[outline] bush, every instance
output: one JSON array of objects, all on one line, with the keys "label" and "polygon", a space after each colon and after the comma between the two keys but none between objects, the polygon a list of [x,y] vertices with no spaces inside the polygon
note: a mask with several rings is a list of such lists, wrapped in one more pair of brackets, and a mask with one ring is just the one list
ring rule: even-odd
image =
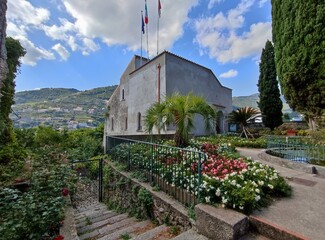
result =
[{"label": "bush", "polygon": [[15,240],[26,239],[42,239],[48,237],[54,237],[57,233],[58,228],[64,216],[64,211],[65,201],[64,196],[68,192],[73,190],[74,177],[69,167],[65,165],[57,165],[53,166],[48,166],[45,168],[40,168],[33,172],[31,188],[27,192],[23,193],[17,190],[8,188],[1,189],[0,194],[0,213],[2,217],[0,220],[0,234],[3,239],[11,239]]}]

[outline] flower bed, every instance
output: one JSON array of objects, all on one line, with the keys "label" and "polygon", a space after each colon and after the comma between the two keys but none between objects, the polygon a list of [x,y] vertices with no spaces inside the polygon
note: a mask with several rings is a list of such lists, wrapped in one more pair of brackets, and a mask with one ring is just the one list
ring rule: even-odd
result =
[{"label": "flower bed", "polygon": [[[181,150],[164,147],[159,145],[153,147],[157,151],[152,151],[152,145],[148,148],[142,145],[136,144],[120,144],[116,149],[119,155],[129,159],[131,165],[140,167],[142,169],[147,169],[163,178],[170,185],[185,189],[197,196],[200,195],[201,201],[213,204],[219,204],[224,207],[232,208],[244,212],[250,212],[253,210],[267,205],[272,197],[287,196],[291,195],[291,188],[286,182],[272,167],[247,159],[239,157],[232,145],[228,144],[221,144],[217,145],[206,142],[202,143],[192,139],[190,147]],[[205,159],[201,165],[201,184],[199,188],[198,165],[198,154],[192,151],[203,152]]]}]

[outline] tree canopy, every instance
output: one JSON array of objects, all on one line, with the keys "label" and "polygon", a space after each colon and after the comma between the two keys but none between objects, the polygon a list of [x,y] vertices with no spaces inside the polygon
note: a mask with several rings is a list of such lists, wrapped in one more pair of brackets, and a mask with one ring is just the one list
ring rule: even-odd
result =
[{"label": "tree canopy", "polygon": [[266,43],[265,47],[262,51],[260,65],[259,63],[260,71],[259,80],[257,85],[258,87],[260,100],[258,103],[259,108],[260,108],[264,125],[272,130],[276,127],[282,125],[282,110],[283,104],[280,98],[280,93],[276,76],[276,70],[274,57],[274,48],[271,42],[268,40]]},{"label": "tree canopy", "polygon": [[325,19],[325,1],[321,0],[310,1],[300,0],[291,1],[277,0],[272,0],[272,22],[273,40],[275,47],[276,65],[282,91],[291,108],[307,115],[312,118],[316,118],[324,114],[325,106],[325,39],[324,41],[325,31],[324,25]]}]

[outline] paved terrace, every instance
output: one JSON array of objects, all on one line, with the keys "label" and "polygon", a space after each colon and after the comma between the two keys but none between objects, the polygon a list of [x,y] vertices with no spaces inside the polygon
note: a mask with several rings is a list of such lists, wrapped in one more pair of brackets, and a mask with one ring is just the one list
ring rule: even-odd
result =
[{"label": "paved terrace", "polygon": [[275,200],[269,207],[253,213],[252,216],[256,217],[264,221],[269,222],[277,227],[281,230],[296,233],[299,239],[307,239],[318,240],[325,239],[325,178],[321,178],[316,175],[309,173],[305,173],[300,170],[293,170],[265,160],[270,157],[266,154],[264,149],[255,149],[237,148],[237,150],[241,156],[251,157],[252,159],[271,166],[275,168],[281,175],[287,179],[293,190],[291,198],[283,198]]}]

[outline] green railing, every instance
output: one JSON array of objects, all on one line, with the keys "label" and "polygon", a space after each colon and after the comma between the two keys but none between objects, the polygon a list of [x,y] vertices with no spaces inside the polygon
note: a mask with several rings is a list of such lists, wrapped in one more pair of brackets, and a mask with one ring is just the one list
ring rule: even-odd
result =
[{"label": "green railing", "polygon": [[290,160],[298,162],[306,163],[310,163],[323,165],[325,162],[325,146],[323,145],[312,144],[308,138],[302,137],[297,137],[275,136],[267,136],[267,150],[270,154],[284,158]]},{"label": "green railing", "polygon": [[185,149],[146,142],[138,141],[116,137],[107,136],[106,140],[106,144],[107,153],[111,155],[113,160],[124,164],[129,171],[140,171],[149,183],[158,187],[163,191],[172,196],[184,204],[189,206],[200,202],[201,176],[201,170],[202,162],[206,160],[206,156],[205,153],[189,149]]}]

